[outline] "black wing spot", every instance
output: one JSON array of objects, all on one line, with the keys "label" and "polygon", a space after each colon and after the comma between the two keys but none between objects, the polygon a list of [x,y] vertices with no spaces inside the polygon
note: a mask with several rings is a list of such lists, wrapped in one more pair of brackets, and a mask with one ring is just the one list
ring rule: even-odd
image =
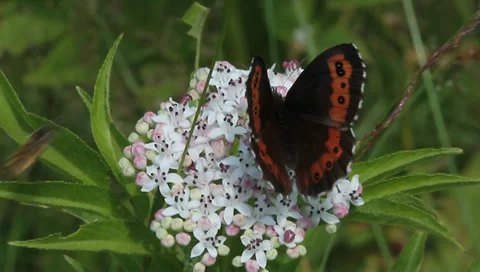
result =
[{"label": "black wing spot", "polygon": [[338,96],[337,100],[339,104],[342,104],[342,106],[345,102],[345,100],[344,96]]}]

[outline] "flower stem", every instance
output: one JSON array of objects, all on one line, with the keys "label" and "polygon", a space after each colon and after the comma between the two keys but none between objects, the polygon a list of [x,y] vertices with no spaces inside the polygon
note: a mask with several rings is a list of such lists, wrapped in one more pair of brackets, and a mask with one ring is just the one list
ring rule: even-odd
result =
[{"label": "flower stem", "polygon": [[215,65],[216,61],[219,57],[221,52],[224,39],[227,31],[228,25],[227,23],[229,18],[230,12],[231,14],[230,1],[225,1],[225,9],[223,21],[223,27],[221,35],[218,41],[217,40],[217,45],[214,57],[210,66],[210,70],[207,77],[206,81],[205,86],[200,97],[198,107],[194,116],[189,133],[185,148],[182,154],[181,159],[177,171],[178,174],[181,175],[183,174],[183,164],[189,147],[196,123],[197,123],[202,107],[206,101],[209,84]]},{"label": "flower stem", "polygon": [[336,238],[339,230],[337,228],[337,231],[331,235],[324,253],[322,257],[322,261],[321,263],[318,271],[325,271],[326,265],[329,258],[331,252],[335,243]]},{"label": "flower stem", "polygon": [[202,33],[204,32],[201,32],[201,33],[196,40],[196,49],[195,62],[194,71],[198,70],[199,69],[200,61],[201,49]]}]

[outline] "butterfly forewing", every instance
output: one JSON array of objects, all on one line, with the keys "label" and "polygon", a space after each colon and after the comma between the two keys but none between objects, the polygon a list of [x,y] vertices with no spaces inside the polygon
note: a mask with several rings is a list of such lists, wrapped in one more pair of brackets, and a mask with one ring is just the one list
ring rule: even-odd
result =
[{"label": "butterfly forewing", "polygon": [[285,100],[286,107],[290,110],[301,114],[304,118],[331,126],[343,127],[349,125],[353,121],[363,97],[363,87],[366,74],[365,69],[365,65],[356,47],[352,44],[341,44],[327,50],[315,58],[303,71],[290,89]]},{"label": "butterfly forewing", "polygon": [[285,152],[283,144],[285,140],[281,138],[283,129],[277,117],[283,106],[283,102],[280,97],[272,92],[267,73],[266,65],[260,57],[255,57],[252,63],[252,69],[246,84],[247,86],[246,94],[248,102],[249,123],[252,131],[251,146],[256,156],[256,159],[262,170],[265,179],[271,182],[277,191],[287,194],[291,192],[292,187],[290,177],[285,167],[285,159],[289,156]]}]

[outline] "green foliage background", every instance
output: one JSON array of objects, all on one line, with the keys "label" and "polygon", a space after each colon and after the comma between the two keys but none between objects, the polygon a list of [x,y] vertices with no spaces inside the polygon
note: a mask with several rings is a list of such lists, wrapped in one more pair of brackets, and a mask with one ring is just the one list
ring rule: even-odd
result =
[{"label": "green foliage background", "polygon": [[[98,71],[109,48],[119,33],[126,33],[116,55],[111,82],[111,109],[116,125],[127,135],[145,111],[156,111],[161,101],[186,93],[195,58],[195,40],[185,34],[190,29],[179,20],[190,5],[190,1],[151,0],[139,1],[32,1],[10,1],[0,2],[0,68],[8,77],[27,109],[55,121],[72,130],[94,148],[88,112],[75,89],[76,84],[92,94]],[[435,0],[413,1],[415,13],[406,14],[404,6],[411,1],[387,0],[283,1],[231,0],[231,11],[221,57],[238,67],[247,68],[253,55],[263,55],[267,63],[280,65],[283,60],[296,59],[308,61],[323,50],[338,43],[353,42],[359,47],[367,65],[368,73],[364,105],[354,129],[359,139],[385,118],[401,97],[405,87],[419,67],[406,15],[414,15],[428,56],[454,35],[479,6],[479,2],[471,0]],[[435,93],[438,97],[451,145],[463,149],[465,153],[448,163],[446,159],[409,168],[408,173],[453,172],[472,177],[480,177],[480,115],[478,81],[480,70],[480,37],[478,30],[465,39],[457,49],[442,57],[432,71]],[[43,251],[9,246],[6,241],[30,239],[60,232],[65,235],[76,231],[81,221],[52,209],[23,206],[12,201],[0,200],[0,271],[67,271],[73,269],[64,258],[65,253],[92,271],[120,270],[119,264],[107,253]],[[468,187],[423,196],[424,200],[437,209],[442,219],[468,252],[462,252],[450,242],[428,235],[422,271],[466,271],[480,258],[480,236],[476,227],[480,222],[480,214],[476,210],[480,187]],[[385,271],[385,262],[377,243],[379,235],[385,235],[390,251],[395,258],[406,244],[411,232],[395,227],[380,228],[365,224],[342,224],[327,266],[334,271]],[[442,146],[435,124],[424,84],[420,82],[411,101],[403,113],[377,142],[364,160],[400,150]],[[224,1],[198,1],[211,9],[203,35],[200,66],[210,65],[222,29]],[[327,246],[328,236],[323,233],[325,244],[310,252],[300,266],[307,272],[319,265]],[[21,176],[19,180],[61,180],[40,163]],[[5,159],[18,145],[0,132],[0,159]]]}]

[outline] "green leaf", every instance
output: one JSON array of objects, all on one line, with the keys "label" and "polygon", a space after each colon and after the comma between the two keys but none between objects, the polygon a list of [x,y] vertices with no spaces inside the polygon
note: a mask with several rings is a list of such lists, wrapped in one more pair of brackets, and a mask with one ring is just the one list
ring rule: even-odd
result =
[{"label": "green leaf", "polygon": [[24,143],[33,131],[47,123],[56,128],[57,135],[51,145],[46,149],[41,158],[50,166],[86,184],[107,187],[108,172],[101,157],[77,136],[68,129],[58,126],[47,120],[26,111],[12,87],[3,73],[0,73],[0,117],[0,126],[11,138],[19,143]]},{"label": "green leaf", "polygon": [[71,250],[92,251],[96,252],[101,251],[109,251],[123,254],[150,255],[154,247],[153,243],[158,240],[154,235],[152,231],[137,221],[132,221],[116,220],[112,220],[98,221],[82,225],[78,231],[66,237],[62,237],[61,234],[55,234],[42,238],[24,241],[13,241],[9,242],[10,245],[30,248],[62,250]]},{"label": "green leaf", "polygon": [[96,213],[111,218],[123,218],[128,214],[116,197],[108,191],[95,186],[91,186],[72,183],[58,182],[51,182],[37,182],[33,183],[21,182],[0,182],[0,197],[2,198],[39,205],[45,205],[58,208],[68,208],[79,209]]},{"label": "green leaf", "polygon": [[462,186],[475,185],[480,184],[480,178],[471,178],[439,173],[440,174],[425,174],[396,177],[369,185],[365,185],[363,199],[367,202],[371,200],[400,192],[407,192],[414,194],[424,193],[447,189]]},{"label": "green leaf", "polygon": [[420,209],[408,204],[399,203],[385,198],[373,200],[359,207],[357,207],[344,219],[348,220],[389,225],[395,225],[407,228],[412,228],[416,230],[424,230],[442,237],[450,241],[462,250],[465,251],[460,243],[450,234],[448,230],[438,219],[434,218],[428,213]]},{"label": "green leaf", "polygon": [[373,179],[378,180],[385,177],[393,175],[411,166],[416,163],[441,155],[456,154],[461,154],[463,150],[456,148],[442,148],[438,149],[425,149],[402,151],[383,156],[366,162],[362,162],[354,164],[351,175],[360,174],[360,181],[364,184]]},{"label": "green leaf", "polygon": [[421,199],[415,196],[408,193],[396,193],[398,194],[391,195],[387,197],[388,200],[397,203],[404,205],[410,206],[413,208],[419,209],[426,213],[427,214],[432,218],[436,220],[438,219],[438,215],[436,211],[430,206],[429,206]]},{"label": "green leaf", "polygon": [[29,113],[29,119],[34,127],[40,127],[47,123],[55,127],[56,135],[49,148],[47,148],[41,158],[46,161],[48,166],[61,172],[66,175],[71,176],[87,185],[95,185],[104,188],[108,188],[110,175],[102,158],[96,151],[92,149],[80,138],[69,129],[59,126],[48,120],[31,113]]},{"label": "green leaf", "polygon": [[188,36],[189,35],[197,39],[200,39],[202,30],[203,28],[210,9],[201,5],[200,3],[194,2],[185,13],[181,19],[187,25],[191,26],[191,28],[188,32]]},{"label": "green leaf", "polygon": [[394,265],[392,271],[396,272],[411,271],[419,271],[422,262],[426,239],[427,239],[427,234],[423,232],[416,232],[409,240],[407,244],[400,254],[400,255]]},{"label": "green leaf", "polygon": [[114,141],[112,141],[112,135],[111,126],[112,120],[110,114],[109,97],[110,87],[109,87],[112,65],[117,48],[123,36],[122,33],[117,39],[109,51],[105,60],[100,70],[98,75],[93,98],[93,104],[91,110],[91,124],[93,136],[97,146],[101,153],[117,180],[126,187],[127,191],[132,195],[138,194],[139,192],[134,183],[130,180],[124,177],[118,163],[122,150],[117,149],[118,144]]},{"label": "green leaf", "polygon": [[84,103],[90,113],[92,106],[92,99],[90,95],[82,88],[80,86],[76,86],[76,89],[78,94]]},{"label": "green leaf", "polygon": [[0,127],[13,139],[17,141],[25,142],[33,130],[28,121],[28,113],[21,103],[11,85],[3,72],[0,72]]},{"label": "green leaf", "polygon": [[[112,141],[115,150],[124,150],[122,149],[130,144],[126,137],[125,137],[115,125],[113,122],[110,125],[110,127],[112,135]],[[90,95],[82,88],[78,86],[76,86],[77,91],[79,95],[90,113],[92,106],[92,99]]]}]

